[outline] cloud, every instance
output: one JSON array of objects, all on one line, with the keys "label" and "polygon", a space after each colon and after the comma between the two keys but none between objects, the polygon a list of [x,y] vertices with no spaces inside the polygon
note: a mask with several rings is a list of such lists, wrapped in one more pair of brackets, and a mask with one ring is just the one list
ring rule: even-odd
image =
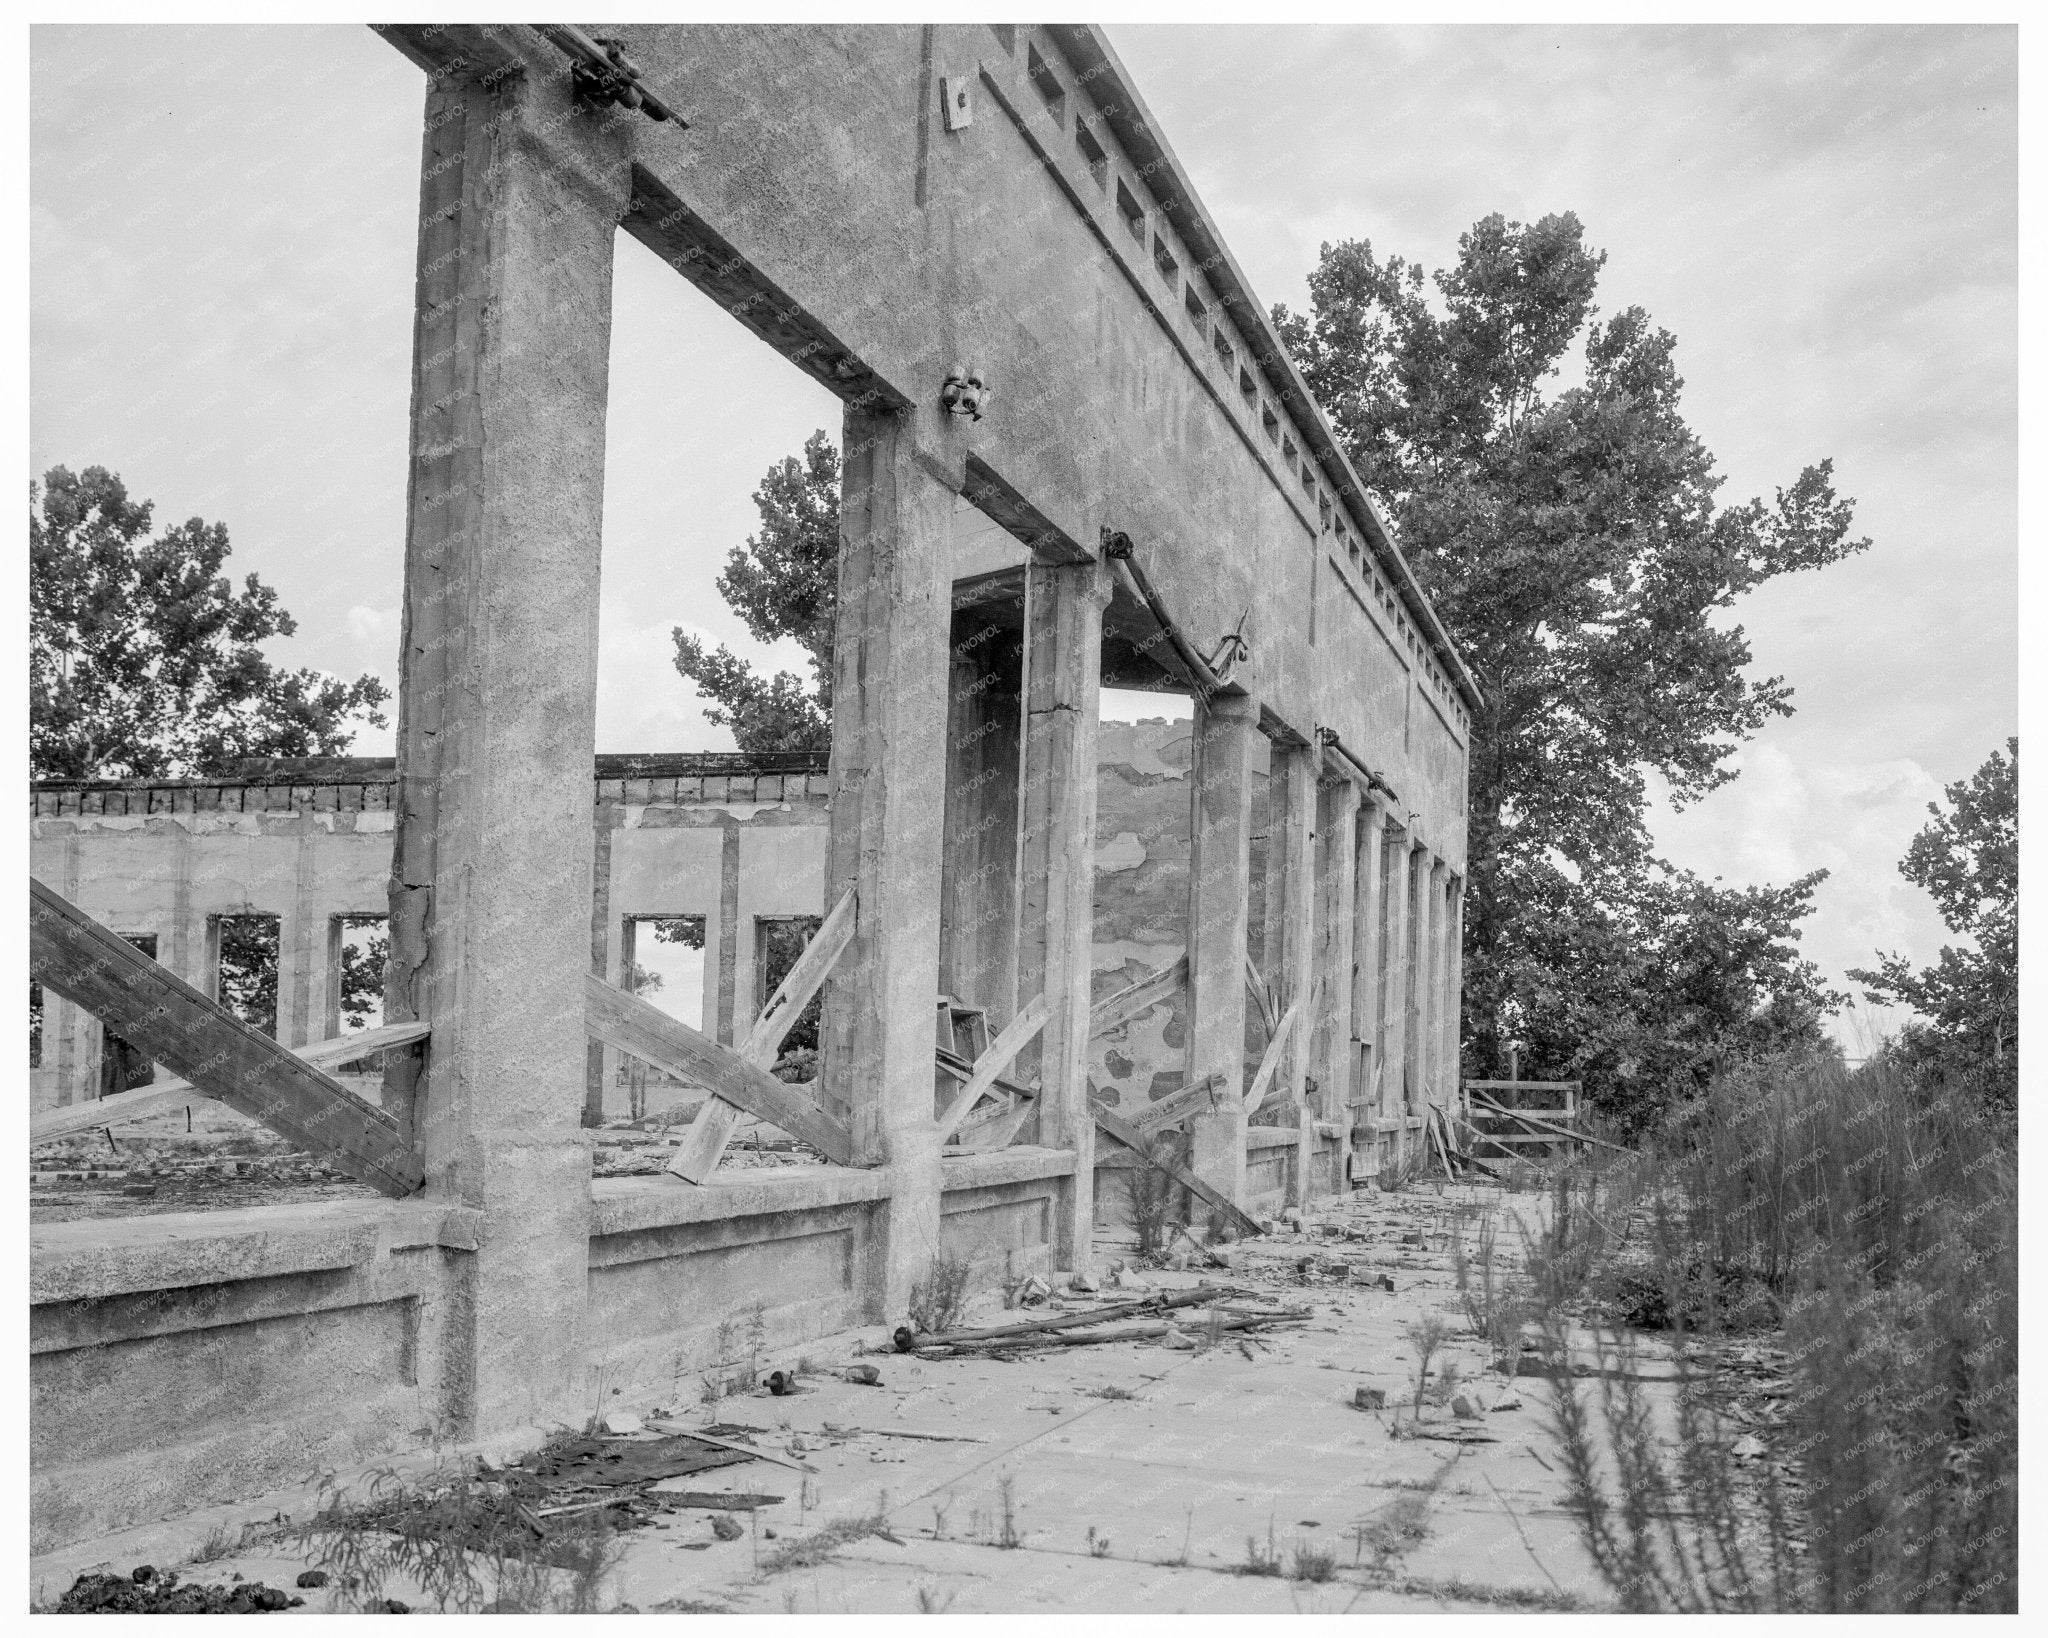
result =
[{"label": "cloud", "polygon": [[1843,976],[1847,968],[1872,966],[1880,953],[1897,952],[1922,965],[1935,959],[1946,934],[1930,898],[1899,875],[1898,863],[1941,792],[1939,780],[1909,757],[1844,763],[1793,756],[1776,744],[1762,740],[1741,747],[1731,761],[1740,777],[1699,804],[1675,813],[1661,792],[1652,798],[1650,823],[1660,849],[1672,862],[1732,885],[1783,885],[1818,868],[1829,871],[1802,932],[1801,948],[1835,986],[1859,996],[1857,1010],[1834,1023],[1833,1031],[1851,1053],[1865,1052],[1872,1032],[1904,1020],[1860,1006],[1860,989]]}]

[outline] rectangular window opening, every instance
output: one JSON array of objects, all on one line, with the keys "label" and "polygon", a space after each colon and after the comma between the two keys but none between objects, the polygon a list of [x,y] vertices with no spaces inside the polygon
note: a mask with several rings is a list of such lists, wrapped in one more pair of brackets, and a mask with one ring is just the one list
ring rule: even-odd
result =
[{"label": "rectangular window opening", "polygon": [[280,932],[281,921],[277,915],[223,915],[216,918],[216,999],[252,1028],[276,1038],[278,1021]]},{"label": "rectangular window opening", "polygon": [[1027,44],[1027,74],[1056,121],[1063,120],[1065,89],[1034,46]]},{"label": "rectangular window opening", "polygon": [[327,1033],[352,1033],[378,1027],[386,1022],[384,1009],[385,971],[389,955],[388,918],[385,914],[344,914],[333,919],[331,965],[334,1001],[327,1022]]},{"label": "rectangular window opening", "polygon": [[1106,150],[1087,125],[1077,120],[1075,131],[1077,145],[1093,176],[1097,186],[1106,190],[1109,176],[1109,162]]},{"label": "rectangular window opening", "polygon": [[1116,188],[1116,200],[1118,209],[1132,235],[1142,243],[1145,236],[1145,211],[1123,180],[1119,177]]},{"label": "rectangular window opening", "polygon": [[1222,327],[1218,325],[1214,334],[1214,348],[1227,373],[1234,362],[1235,352]]},{"label": "rectangular window opening", "polygon": [[[694,1030],[704,1030],[707,916],[638,914],[623,918],[620,945],[620,987]],[[617,1082],[627,1091],[627,1116],[634,1122],[677,1111],[685,1100],[697,1095],[693,1089],[629,1053],[618,1053]]]},{"label": "rectangular window opening", "polygon": [[1269,440],[1277,444],[1280,438],[1279,422],[1270,405],[1262,405],[1261,412],[1262,425]]},{"label": "rectangular window opening", "polygon": [[1206,319],[1206,304],[1201,300],[1191,277],[1185,289],[1185,305],[1190,318],[1200,327]]},{"label": "rectangular window opening", "polygon": [[1257,398],[1257,389],[1254,379],[1248,370],[1240,367],[1238,384],[1241,395],[1245,401],[1248,412],[1256,406]]},{"label": "rectangular window opening", "polygon": [[[786,977],[822,924],[821,917],[807,915],[787,917],[760,917],[755,920],[755,1010],[756,1016]],[[819,1043],[818,1034],[823,995],[822,988],[806,1005],[783,1038],[774,1069],[784,1079],[807,1080],[815,1078]]]},{"label": "rectangular window opening", "polygon": [[1170,288],[1178,287],[1179,265],[1163,235],[1154,234],[1153,256],[1157,269]]},{"label": "rectangular window opening", "polygon": [[[99,1095],[103,1097],[149,1085],[155,1080],[155,1066],[134,1047],[102,1024],[99,1089]],[[156,960],[158,950],[157,935],[150,933],[133,933],[121,935],[146,956]]]}]

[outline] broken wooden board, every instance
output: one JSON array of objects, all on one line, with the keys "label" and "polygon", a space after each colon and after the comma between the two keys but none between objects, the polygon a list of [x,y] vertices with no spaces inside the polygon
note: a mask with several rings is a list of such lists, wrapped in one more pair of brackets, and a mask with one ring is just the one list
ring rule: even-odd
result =
[{"label": "broken wooden board", "polygon": [[853,1151],[851,1135],[846,1126],[825,1113],[802,1089],[783,1082],[707,1036],[594,975],[585,974],[586,1026],[590,1035],[688,1083],[704,1087],[728,1103],[807,1142],[838,1164],[849,1164]]},{"label": "broken wooden board", "polygon": [[941,1138],[953,1133],[965,1117],[1028,1043],[1041,1032],[1051,1012],[1046,998],[1042,993],[1026,1004],[975,1063],[973,1075],[948,1107],[939,1122]]},{"label": "broken wooden board", "polygon": [[1270,1038],[1278,1026],[1272,989],[1247,953],[1245,962],[1247,992],[1259,1015],[1263,1031]]},{"label": "broken wooden board", "polygon": [[1188,961],[1184,954],[1179,960],[1150,974],[1124,989],[1091,1005],[1089,1027],[1091,1039],[1103,1035],[1140,1015],[1186,986],[1188,979]]},{"label": "broken wooden board", "polygon": [[649,1426],[665,1432],[686,1434],[690,1438],[726,1451],[735,1452],[743,1459],[757,1459],[805,1473],[817,1473],[815,1466],[794,1459],[779,1452],[763,1450],[700,1430],[685,1429],[667,1422],[650,1422]]},{"label": "broken wooden board", "polygon": [[1256,1074],[1243,1099],[1243,1111],[1247,1117],[1257,1113],[1266,1101],[1287,1048],[1289,1038],[1302,1008],[1298,999],[1280,1018],[1268,1041]]},{"label": "broken wooden board", "polygon": [[[74,1105],[39,1112],[32,1117],[31,1143],[161,1113],[200,1100],[213,1101],[212,1094],[184,1079],[173,1079]],[[430,1024],[414,1021],[338,1036],[292,1050],[298,1058],[323,1070],[350,1062],[378,1051],[411,1044],[429,1037]]]},{"label": "broken wooden board", "polygon": [[1129,1117],[1133,1127],[1148,1136],[1176,1125],[1188,1118],[1211,1111],[1218,1106],[1225,1077],[1218,1071],[1192,1085],[1143,1105]]},{"label": "broken wooden board", "polygon": [[[840,899],[762,1009],[736,1053],[741,1060],[765,1072],[772,1068],[788,1031],[817,992],[852,939],[856,926],[856,894],[850,889]],[[744,1111],[739,1105],[714,1093],[699,1110],[666,1171],[700,1185],[714,1173]]]},{"label": "broken wooden board", "polygon": [[419,1190],[425,1176],[421,1159],[397,1121],[307,1061],[254,1028],[31,877],[31,967],[37,981],[100,1019],[152,1061],[158,1061],[236,1111],[251,1116],[355,1179],[396,1198]]},{"label": "broken wooden board", "polygon": [[1035,1095],[1014,1098],[1010,1108],[999,1110],[986,1118],[962,1126],[957,1134],[955,1146],[966,1152],[986,1152],[1008,1147],[1036,1107]]},{"label": "broken wooden board", "polygon": [[[1221,1214],[1244,1234],[1256,1236],[1264,1232],[1259,1224],[1226,1196],[1178,1162],[1152,1162]],[[1127,1119],[1097,1102],[1090,1108],[1096,1125],[1141,1157],[1146,1154],[1147,1137]]]}]

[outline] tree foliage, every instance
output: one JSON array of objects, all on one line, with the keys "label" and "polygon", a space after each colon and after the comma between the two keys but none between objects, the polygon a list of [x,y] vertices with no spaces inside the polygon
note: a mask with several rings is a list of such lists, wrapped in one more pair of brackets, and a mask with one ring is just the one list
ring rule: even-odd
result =
[{"label": "tree foliage", "polygon": [[374,675],[346,682],[306,669],[286,672],[263,655],[262,642],[297,630],[274,591],[251,573],[238,593],[218,571],[231,552],[226,527],[194,518],[150,539],[152,503],[131,501],[119,477],[96,465],[77,475],[59,465],[30,487],[30,745],[32,774],[44,778],[155,778],[224,772],[241,758],[340,754],[348,748],[355,716],[381,728],[387,689]]},{"label": "tree foliage", "polygon": [[[1434,276],[1361,240],[1323,246],[1307,316],[1274,310],[1283,338],[1367,481],[1389,499],[1405,554],[1486,693],[1471,743],[1465,981],[1467,1038],[1475,1073],[1501,1074],[1509,1040],[1527,1041],[1546,1072],[1584,1074],[1596,1099],[1616,1108],[1653,1100],[1654,1066],[1704,1063],[1702,1028],[1726,1043],[1785,1033],[1816,1039],[1818,1017],[1834,1002],[1790,946],[1818,876],[1779,890],[1721,890],[1667,869],[1654,860],[1646,819],[1649,775],[1661,776],[1679,805],[1699,799],[1735,775],[1725,764],[1736,744],[1793,707],[1783,677],[1749,678],[1750,649],[1742,627],[1723,617],[1739,596],[1778,574],[1825,565],[1868,544],[1850,537],[1852,503],[1835,495],[1829,461],[1807,467],[1772,499],[1717,505],[1722,478],[1681,412],[1674,338],[1634,306],[1602,319],[1594,300],[1605,255],[1587,248],[1578,218],[1566,213],[1526,225],[1490,215],[1461,237],[1457,265]],[[1641,951],[1688,939],[1699,963],[1681,988]]]},{"label": "tree foliage", "polygon": [[786,670],[765,678],[723,644],[708,653],[700,639],[674,627],[675,666],[712,704],[705,714],[710,723],[730,728],[743,753],[829,750],[839,534],[840,456],[828,434],[821,428],[806,441],[801,458],[787,457],[768,470],[753,498],[761,519],[761,530],[730,552],[717,588],[758,641],[793,638],[806,650],[812,675],[809,682]]},{"label": "tree foliage", "polygon": [[2018,739],[2008,739],[2004,753],[1994,750],[1972,777],[1944,788],[1950,812],[1930,802],[1933,821],[1918,832],[1899,866],[1902,876],[1931,894],[1949,932],[1970,940],[1973,947],[1943,947],[1936,965],[1916,970],[1901,955],[1884,955],[1875,970],[1851,969],[1848,977],[1864,985],[1870,1002],[1904,1004],[1922,1016],[1903,1031],[1894,1050],[1910,1063],[1971,1087],[1993,1105],[2010,1110],[2016,1105],[2018,1054]]}]

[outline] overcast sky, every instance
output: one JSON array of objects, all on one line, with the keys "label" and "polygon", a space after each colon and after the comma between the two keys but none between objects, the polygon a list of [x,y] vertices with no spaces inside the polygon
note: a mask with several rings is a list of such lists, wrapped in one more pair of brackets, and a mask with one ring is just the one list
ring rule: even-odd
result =
[{"label": "overcast sky", "polygon": [[[1737,783],[1657,828],[1671,858],[1710,875],[1771,884],[1829,868],[1805,949],[1834,976],[1884,947],[1931,960],[1942,933],[1929,901],[1895,872],[1928,802],[2016,731],[2016,54],[2011,28],[1110,28],[1109,32],[1262,300],[1301,307],[1320,243],[1355,236],[1436,269],[1477,217],[1575,210],[1607,257],[1601,307],[1640,305],[1678,337],[1687,415],[1726,475],[1725,501],[1764,495],[1825,455],[1873,547],[1860,559],[1772,584],[1739,606],[1762,675],[1786,675],[1800,710],[1741,750]],[[421,74],[366,29],[39,28],[32,43],[32,467],[108,465],[167,522],[197,515],[229,525],[235,573],[260,572],[301,623],[280,656],[336,672],[396,674]],[[613,350],[599,743],[603,750],[722,748],[669,663],[676,623],[761,656],[711,585],[725,552],[755,526],[749,495],[764,468],[838,417],[837,404],[622,235]]]}]

